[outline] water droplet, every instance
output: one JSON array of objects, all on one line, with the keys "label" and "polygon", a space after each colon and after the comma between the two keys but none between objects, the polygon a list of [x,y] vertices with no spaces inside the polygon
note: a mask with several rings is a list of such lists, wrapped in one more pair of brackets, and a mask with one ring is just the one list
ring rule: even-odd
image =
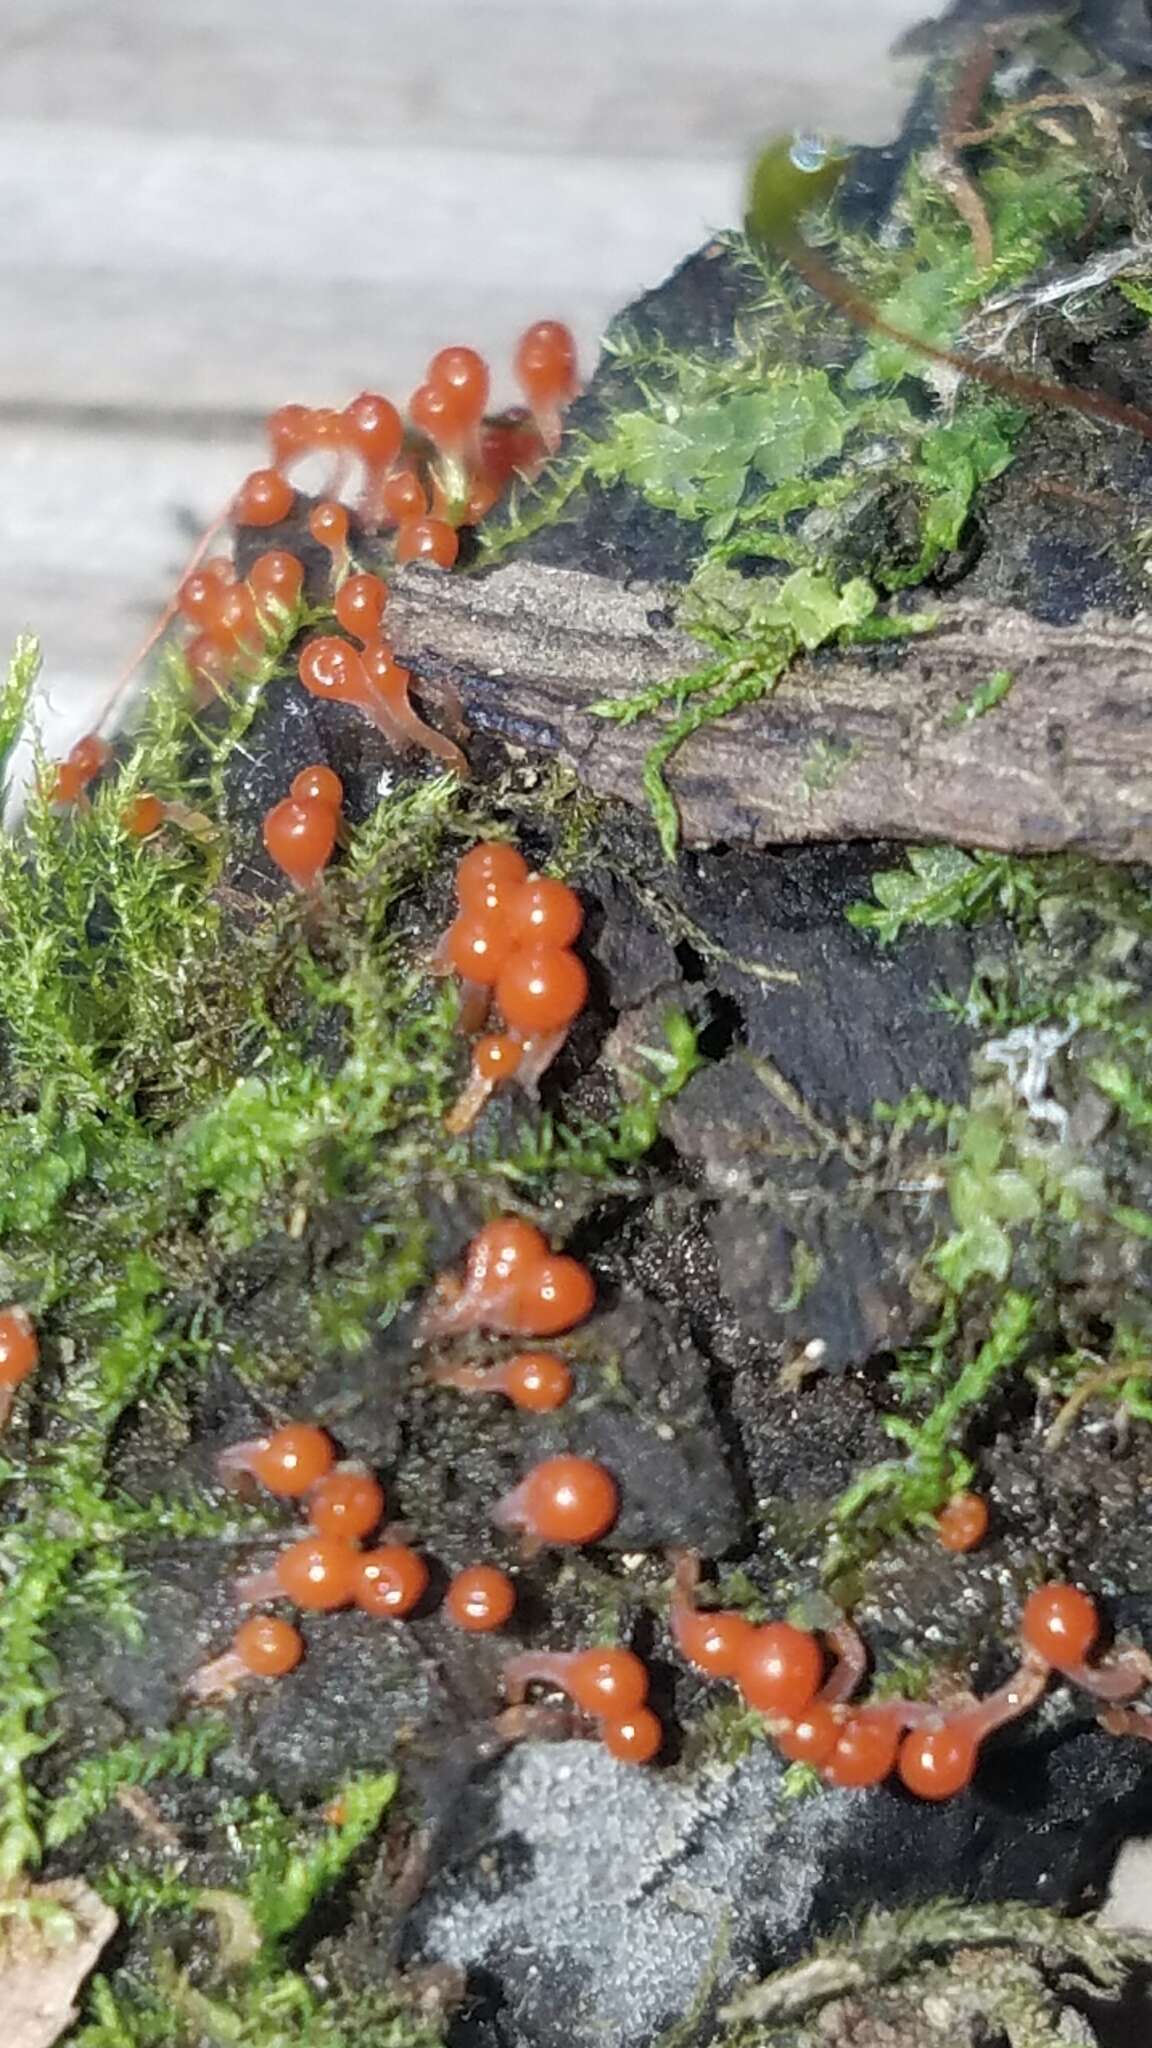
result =
[{"label": "water droplet", "polygon": [[819,135],[798,133],[794,137],[789,153],[790,160],[794,167],[805,173],[814,173],[822,169],[827,160],[829,152],[826,140]]}]

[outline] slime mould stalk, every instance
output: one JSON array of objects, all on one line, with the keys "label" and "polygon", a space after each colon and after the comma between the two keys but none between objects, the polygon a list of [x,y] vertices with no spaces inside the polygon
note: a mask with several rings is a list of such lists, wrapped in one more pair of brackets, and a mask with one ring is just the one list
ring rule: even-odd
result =
[{"label": "slime mould stalk", "polygon": [[931,343],[886,320],[865,296],[804,241],[797,224],[803,214],[831,199],[849,160],[813,138],[799,137],[770,144],[755,162],[749,183],[745,228],[750,239],[784,257],[815,291],[865,331],[880,335],[1023,402],[1069,409],[1134,431],[1152,441],[1152,414],[1103,394],[1034,377],[989,364],[962,351]]}]

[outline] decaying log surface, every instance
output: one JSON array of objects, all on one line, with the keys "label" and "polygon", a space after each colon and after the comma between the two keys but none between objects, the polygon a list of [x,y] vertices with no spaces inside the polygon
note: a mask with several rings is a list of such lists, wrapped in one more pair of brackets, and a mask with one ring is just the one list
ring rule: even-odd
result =
[{"label": "decaying log surface", "polygon": [[[669,772],[688,845],[729,841],[760,845],[863,838],[926,840],[1029,853],[1077,849],[1111,861],[1152,860],[1152,620],[1114,621],[1090,616],[1066,628],[1041,623],[1021,612],[969,602],[933,606],[939,624],[931,634],[875,649],[833,650],[797,663],[770,698],[699,731],[677,754]],[[628,728],[589,714],[589,705],[689,673],[709,660],[708,650],[668,623],[668,592],[652,586],[625,586],[581,572],[527,564],[472,578],[446,578],[418,570],[398,580],[387,618],[399,654],[422,678],[456,684],[473,728],[555,754],[573,765],[592,792],[641,804],[643,758],[661,726],[652,718]],[[1015,678],[1007,696],[981,718],[964,716],[974,692],[1000,669]]]}]

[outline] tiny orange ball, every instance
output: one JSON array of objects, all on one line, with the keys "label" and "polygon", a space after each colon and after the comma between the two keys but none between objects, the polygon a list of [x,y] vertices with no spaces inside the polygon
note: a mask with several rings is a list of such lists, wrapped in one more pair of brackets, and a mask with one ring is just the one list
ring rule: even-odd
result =
[{"label": "tiny orange ball", "polygon": [[532,1351],[520,1353],[507,1361],[502,1371],[502,1390],[515,1407],[528,1412],[541,1413],[551,1412],[561,1407],[569,1400],[572,1390],[572,1374],[565,1361],[552,1353]]},{"label": "tiny orange ball", "polygon": [[501,910],[528,877],[527,862],[517,848],[506,842],[478,842],[459,862],[456,874],[456,892],[462,910],[476,914]]},{"label": "tiny orange ball", "polygon": [[341,779],[330,767],[322,763],[313,763],[303,769],[294,777],[290,786],[290,796],[299,803],[319,802],[336,811],[340,811],[345,792]]},{"label": "tiny orange ball", "polygon": [[335,1470],[320,1480],[310,1494],[308,1506],[310,1523],[321,1533],[353,1541],[369,1535],[380,1524],[385,1508],[385,1494],[379,1482],[369,1473]]},{"label": "tiny orange ball", "polygon": [[12,1305],[0,1310],[0,1387],[11,1388],[18,1386],[35,1370],[39,1362],[39,1347],[34,1324],[28,1312],[22,1306]]},{"label": "tiny orange ball", "polygon": [[901,1744],[897,1764],[900,1779],[917,1797],[928,1800],[941,1800],[951,1797],[970,1783],[978,1763],[979,1745],[973,1735],[962,1727],[946,1723],[935,1729],[909,1731]]},{"label": "tiny orange ball", "polygon": [[613,1526],[619,1511],[619,1490],[613,1476],[600,1463],[568,1453],[541,1462],[526,1476],[521,1497],[524,1525],[529,1532],[548,1543],[578,1546],[596,1541]]},{"label": "tiny orange ball", "polygon": [[249,1671],[256,1675],[272,1677],[285,1675],[299,1665],[304,1653],[304,1642],[299,1632],[290,1622],[274,1616],[261,1615],[248,1618],[238,1627],[233,1646],[236,1654]]},{"label": "tiny orange ball", "polygon": [[534,1225],[520,1217],[498,1217],[481,1228],[469,1242],[466,1259],[469,1272],[504,1280],[518,1273],[541,1266],[550,1256],[549,1246],[542,1232]]},{"label": "tiny orange ball", "polygon": [[387,586],[379,576],[365,572],[349,576],[337,591],[334,601],[335,617],[341,629],[365,642],[379,638],[382,628],[382,620],[389,593]]},{"label": "tiny orange ball", "polygon": [[599,1734],[602,1744],[617,1761],[637,1765],[649,1762],[657,1755],[663,1743],[664,1731],[659,1719],[649,1708],[642,1706],[618,1718],[605,1719],[601,1722]]},{"label": "tiny orange ball", "polygon": [[508,927],[520,947],[570,947],[579,935],[584,921],[583,909],[577,894],[565,884],[552,878],[538,876],[530,879],[507,900],[506,915]]},{"label": "tiny orange ball", "polygon": [[1099,1614],[1094,1601],[1080,1589],[1068,1583],[1052,1582],[1037,1588],[1028,1598],[1020,1619],[1020,1635],[1027,1648],[1059,1670],[1082,1663],[1096,1642],[1100,1626]]},{"label": "tiny orange ball", "polygon": [[444,961],[463,979],[486,987],[496,983],[512,953],[513,942],[503,921],[495,916],[458,915],[441,944]]},{"label": "tiny orange ball", "polygon": [[235,497],[231,508],[233,520],[239,525],[271,526],[287,518],[293,507],[295,496],[293,489],[276,469],[268,468],[252,472],[241,486]]},{"label": "tiny orange ball", "polygon": [[149,837],[159,829],[166,817],[166,805],[153,794],[145,793],[134,798],[121,812],[121,825],[129,835],[141,838]]},{"label": "tiny orange ball", "polygon": [[487,1034],[478,1039],[473,1049],[472,1064],[478,1077],[492,1086],[514,1077],[523,1059],[524,1048],[520,1042],[507,1034]]},{"label": "tiny orange ball", "polygon": [[395,560],[401,565],[418,561],[427,562],[443,569],[450,569],[458,556],[459,543],[456,531],[444,521],[428,517],[404,522],[398,527],[395,544]]},{"label": "tiny orange ball", "polygon": [[674,1639],[681,1653],[697,1670],[712,1678],[734,1679],[741,1658],[750,1648],[755,1626],[744,1616],[734,1611],[677,1611],[673,1613],[671,1626]]},{"label": "tiny orange ball", "polygon": [[786,1622],[773,1622],[755,1628],[740,1655],[735,1680],[747,1704],[760,1711],[794,1718],[813,1701],[823,1675],[823,1654],[815,1636]]},{"label": "tiny orange ball", "polygon": [[403,439],[403,422],[395,406],[382,395],[365,391],[360,394],[345,407],[342,417],[345,442],[370,469],[385,469],[392,463],[399,452]]},{"label": "tiny orange ball", "polygon": [[781,1753],[789,1762],[804,1763],[817,1768],[824,1766],[833,1755],[840,1733],[840,1724],[830,1707],[815,1699],[784,1726],[774,1731],[774,1738]]},{"label": "tiny orange ball", "polygon": [[512,1615],[516,1602],[515,1586],[507,1574],[493,1566],[473,1565],[458,1572],[452,1580],[445,1596],[444,1610],[449,1619],[468,1632],[487,1632],[502,1627]]},{"label": "tiny orange ball", "polygon": [[368,1614],[384,1618],[404,1616],[417,1606],[427,1589],[429,1578],[427,1566],[419,1554],[404,1545],[390,1544],[368,1551],[356,1558],[352,1598],[356,1606]]},{"label": "tiny orange ball", "polygon": [[271,550],[257,558],[248,572],[246,581],[258,609],[271,604],[278,605],[288,612],[293,612],[299,603],[304,583],[304,568],[299,559],[287,550]]},{"label": "tiny orange ball", "polygon": [[336,820],[331,805],[319,800],[289,798],[272,807],[263,820],[263,841],[269,857],[298,888],[307,889],[315,887],[334,850],[336,833]]},{"label": "tiny orange ball", "polygon": [[953,1497],[937,1517],[937,1532],[940,1543],[947,1550],[958,1553],[967,1552],[980,1544],[988,1530],[990,1517],[987,1503],[980,1495],[965,1491]]},{"label": "tiny orange ball", "polygon": [[556,1336],[574,1327],[590,1314],[595,1304],[595,1287],[587,1268],[568,1255],[560,1255],[527,1270],[517,1279],[510,1307],[506,1313],[506,1327],[524,1336],[537,1337]]},{"label": "tiny orange ball", "polygon": [[566,1029],[583,1008],[588,995],[588,976],[577,955],[564,948],[535,947],[513,951],[496,979],[496,999],[507,1025],[527,1037],[544,1036]]},{"label": "tiny orange ball", "polygon": [[622,1647],[607,1647],[578,1653],[573,1657],[564,1686],[576,1704],[585,1712],[593,1715],[618,1717],[635,1711],[646,1702],[649,1686],[649,1675],[643,1662],[633,1651]]},{"label": "tiny orange ball", "polygon": [[399,469],[386,479],[380,491],[380,502],[384,515],[395,524],[402,525],[422,518],[427,510],[427,495],[419,477],[412,469]]},{"label": "tiny orange ball", "polygon": [[322,500],[313,506],[308,516],[308,526],[313,539],[333,553],[341,553],[347,545],[349,529],[349,520],[346,508],[336,500]]},{"label": "tiny orange ball", "polygon": [[94,733],[80,738],[69,750],[67,760],[86,780],[90,780],[100,773],[111,759],[112,750],[108,743]]},{"label": "tiny orange ball", "polygon": [[824,1774],[828,1782],[836,1786],[858,1788],[879,1784],[889,1776],[894,1766],[900,1741],[899,1724],[891,1717],[874,1717],[861,1713],[848,1716],[841,1726],[837,1741],[825,1767]]},{"label": "tiny orange ball", "polygon": [[335,1451],[328,1433],[313,1423],[290,1423],[277,1430],[252,1454],[251,1469],[258,1482],[275,1495],[288,1498],[301,1498],[330,1472],[335,1460]]},{"label": "tiny orange ball", "polygon": [[276,1574],[282,1593],[299,1607],[320,1611],[331,1611],[349,1604],[357,1590],[360,1555],[348,1543],[337,1538],[317,1533],[294,1543],[281,1553],[276,1562]]}]

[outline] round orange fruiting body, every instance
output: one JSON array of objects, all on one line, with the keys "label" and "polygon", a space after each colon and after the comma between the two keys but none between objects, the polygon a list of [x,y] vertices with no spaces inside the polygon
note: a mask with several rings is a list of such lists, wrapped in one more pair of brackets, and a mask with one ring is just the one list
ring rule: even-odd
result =
[{"label": "round orange fruiting body", "polygon": [[286,1675],[300,1663],[304,1653],[304,1643],[299,1631],[290,1623],[280,1617],[261,1615],[250,1617],[240,1624],[234,1639],[233,1649],[243,1665],[256,1676],[273,1677]]},{"label": "round orange fruiting body", "polygon": [[35,1327],[29,1313],[20,1305],[9,1305],[0,1311],[0,1387],[11,1389],[19,1385],[36,1369],[39,1362],[39,1347]]},{"label": "round orange fruiting body", "polygon": [[504,1363],[500,1370],[500,1388],[515,1407],[528,1412],[543,1413],[555,1411],[569,1400],[572,1390],[572,1374],[565,1361],[552,1353],[533,1351],[519,1353]]},{"label": "round orange fruiting body", "polygon": [[278,1557],[275,1568],[278,1584],[284,1595],[301,1608],[319,1611],[331,1611],[349,1604],[356,1590],[360,1556],[348,1543],[336,1537],[315,1533],[289,1546]]},{"label": "round orange fruiting body", "polygon": [[741,1652],[735,1677],[746,1704],[760,1711],[794,1718],[811,1704],[822,1680],[824,1659],[817,1637],[786,1622],[772,1622],[755,1628]]},{"label": "round orange fruiting body", "polygon": [[266,429],[275,467],[282,467],[304,454],[308,448],[312,414],[310,409],[299,403],[287,403],[276,409],[266,420]]},{"label": "round orange fruiting body", "polygon": [[937,1535],[942,1546],[951,1552],[962,1553],[975,1548],[981,1543],[988,1530],[990,1518],[987,1502],[980,1496],[969,1491],[955,1495],[937,1517]]},{"label": "round orange fruiting body", "polygon": [[580,934],[584,920],[583,908],[576,893],[561,881],[538,876],[529,879],[509,897],[505,914],[507,926],[518,946],[569,948]]},{"label": "round orange fruiting body", "polygon": [[401,565],[421,561],[449,570],[456,561],[459,549],[459,541],[455,529],[442,520],[428,517],[404,521],[398,526],[395,544],[395,561]]},{"label": "round orange fruiting body", "polygon": [[789,1762],[804,1763],[816,1768],[822,1767],[828,1763],[837,1745],[841,1725],[831,1708],[818,1700],[813,1700],[801,1712],[773,1731],[775,1741],[781,1753]]},{"label": "round orange fruiting body", "polygon": [[383,514],[396,525],[404,525],[424,517],[428,508],[427,494],[419,477],[413,469],[399,469],[386,479],[381,489],[380,501]]},{"label": "round orange fruiting body", "polygon": [[130,836],[145,838],[155,833],[165,821],[166,807],[162,801],[153,794],[143,793],[134,798],[121,812],[121,826]]},{"label": "round orange fruiting body", "polygon": [[498,1217],[481,1228],[468,1243],[466,1261],[469,1276],[489,1276],[501,1282],[519,1273],[542,1264],[551,1255],[548,1243],[542,1232],[527,1220],[517,1217]]},{"label": "round orange fruiting body", "polygon": [[880,1783],[889,1776],[894,1766],[901,1737],[899,1725],[894,1717],[873,1717],[865,1713],[850,1714],[841,1725],[835,1746],[824,1768],[824,1774],[828,1782],[839,1787],[861,1788]]},{"label": "round orange fruiting body", "polygon": [[494,1087],[506,1080],[513,1078],[522,1062],[524,1049],[521,1043],[507,1034],[486,1034],[477,1040],[472,1052],[472,1065],[478,1078]]},{"label": "round orange fruiting body", "polygon": [[512,953],[513,943],[503,921],[494,916],[460,915],[453,921],[441,945],[441,957],[462,979],[486,986],[492,986],[497,982]]},{"label": "round orange fruiting body", "polygon": [[416,1607],[426,1592],[429,1581],[428,1568],[420,1555],[405,1545],[389,1544],[366,1552],[356,1558],[352,1597],[356,1606],[366,1613],[379,1617],[394,1618],[406,1615]]},{"label": "round orange fruiting body", "polygon": [[588,976],[578,956],[563,948],[535,947],[511,952],[497,977],[495,989],[497,1003],[508,1026],[526,1037],[542,1036],[566,1029],[583,1008],[588,995]]},{"label": "round orange fruiting body", "polygon": [[676,1603],[672,1610],[671,1625],[673,1637],[681,1653],[695,1668],[708,1677],[720,1679],[735,1679],[741,1658],[751,1647],[755,1626],[738,1612],[693,1610]]},{"label": "round orange fruiting body", "polygon": [[313,539],[334,554],[339,554],[346,548],[349,534],[349,520],[346,508],[336,500],[321,500],[313,506],[308,515],[308,526]]},{"label": "round orange fruiting body", "polygon": [[271,550],[258,557],[248,572],[246,582],[259,611],[272,603],[291,613],[299,603],[304,583],[304,568],[299,559],[287,550]]},{"label": "round orange fruiting body", "polygon": [[336,834],[336,818],[331,805],[319,800],[288,798],[271,808],[263,820],[263,841],[269,857],[298,888],[307,890],[315,887],[334,850]]},{"label": "round orange fruiting body", "polygon": [[572,1654],[563,1684],[573,1700],[585,1713],[601,1717],[608,1716],[616,1718],[633,1712],[646,1702],[649,1686],[648,1672],[641,1659],[631,1650],[621,1647],[605,1647]]},{"label": "round orange fruiting body", "polygon": [[337,812],[341,809],[344,796],[343,784],[337,773],[324,763],[313,763],[304,768],[294,777],[290,786],[290,796],[299,803],[318,802]]},{"label": "round orange fruiting body", "polygon": [[938,1728],[913,1729],[902,1740],[897,1761],[898,1774],[903,1784],[919,1798],[934,1801],[949,1798],[967,1786],[973,1777],[979,1758],[979,1744],[973,1733],[959,1724],[950,1725],[946,1722]]},{"label": "round orange fruiting body", "polygon": [[455,884],[458,902],[464,911],[477,915],[502,911],[512,896],[529,877],[527,863],[518,849],[506,842],[478,842],[458,863]]},{"label": "round orange fruiting body", "polygon": [[295,493],[277,469],[267,468],[252,472],[241,486],[232,503],[231,511],[234,522],[242,525],[271,526],[287,518],[295,501]]},{"label": "round orange fruiting body", "polygon": [[509,1519],[533,1538],[549,1544],[579,1546],[597,1541],[615,1524],[619,1510],[619,1490],[613,1476],[600,1463],[569,1453],[543,1461],[531,1470],[509,1499]]},{"label": "round orange fruiting body", "polygon": [[1096,1642],[1100,1627],[1100,1618],[1094,1601],[1077,1587],[1067,1583],[1053,1582],[1038,1587],[1029,1597],[1021,1615],[1020,1634],[1025,1647],[1059,1670],[1082,1663]]},{"label": "round orange fruiting body", "polygon": [[289,1423],[277,1430],[254,1450],[251,1460],[252,1474],[266,1490],[280,1497],[301,1498],[330,1473],[335,1461],[335,1451],[329,1434],[317,1425],[308,1423]]},{"label": "round orange fruiting body", "polygon": [[469,402],[449,385],[426,382],[415,389],[409,401],[408,412],[411,423],[438,447],[451,449],[458,446],[475,423]]},{"label": "round orange fruiting body", "polygon": [[186,577],[179,587],[176,601],[179,612],[193,624],[202,628],[208,625],[215,616],[224,590],[233,580],[231,564],[220,558],[218,569],[209,561]]},{"label": "round orange fruiting body", "polygon": [[335,616],[342,630],[365,642],[377,639],[381,633],[383,616],[388,598],[388,587],[380,577],[367,572],[350,575],[337,591],[334,601]]},{"label": "round orange fruiting body", "polygon": [[300,679],[312,695],[334,701],[359,704],[368,693],[368,682],[361,653],[347,641],[335,635],[320,635],[308,642],[298,656],[298,672]]},{"label": "round orange fruiting body", "polygon": [[510,1619],[516,1604],[515,1585],[507,1574],[493,1566],[479,1564],[464,1568],[454,1576],[445,1595],[444,1611],[449,1619],[468,1632],[483,1633],[500,1628]]},{"label": "round orange fruiting body", "polygon": [[204,630],[210,639],[232,656],[243,653],[253,659],[263,645],[263,634],[255,598],[245,585],[235,585],[222,591],[216,608]]},{"label": "round orange fruiting body", "polygon": [[342,415],[345,444],[371,469],[382,470],[390,466],[400,451],[403,439],[403,422],[397,409],[385,396],[365,391],[348,403]]},{"label": "round orange fruiting body", "polygon": [[309,1496],[308,1511],[312,1526],[323,1534],[353,1542],[369,1535],[379,1524],[383,1517],[385,1506],[384,1490],[374,1476],[366,1472],[334,1470],[319,1481]]},{"label": "round orange fruiting body", "polygon": [[649,1708],[642,1706],[619,1718],[607,1718],[600,1723],[599,1738],[603,1745],[617,1761],[637,1765],[649,1762],[657,1755],[663,1743],[664,1731],[659,1719]]},{"label": "round orange fruiting body", "polygon": [[96,734],[89,734],[80,738],[69,751],[67,761],[87,779],[91,779],[101,772],[111,758],[111,747]]},{"label": "round orange fruiting body", "polygon": [[231,676],[232,661],[227,649],[223,647],[207,632],[201,631],[190,640],[184,650],[184,657],[192,680],[209,685],[221,695]]},{"label": "round orange fruiting body", "polygon": [[501,1326],[507,1333],[533,1337],[548,1337],[562,1334],[586,1319],[595,1304],[595,1289],[591,1276],[583,1265],[567,1255],[558,1255],[545,1263],[528,1269],[517,1280],[501,1317]]},{"label": "round orange fruiting body", "polygon": [[514,361],[515,375],[531,406],[538,411],[548,409],[564,402],[573,395],[576,383],[576,351],[572,333],[562,322],[547,320],[532,324],[522,335],[516,349]]},{"label": "round orange fruiting body", "polygon": [[458,418],[465,430],[477,426],[482,419],[490,392],[490,378],[487,364],[477,352],[466,346],[454,345],[442,349],[431,359],[426,374],[426,382],[429,387],[454,394]]}]

